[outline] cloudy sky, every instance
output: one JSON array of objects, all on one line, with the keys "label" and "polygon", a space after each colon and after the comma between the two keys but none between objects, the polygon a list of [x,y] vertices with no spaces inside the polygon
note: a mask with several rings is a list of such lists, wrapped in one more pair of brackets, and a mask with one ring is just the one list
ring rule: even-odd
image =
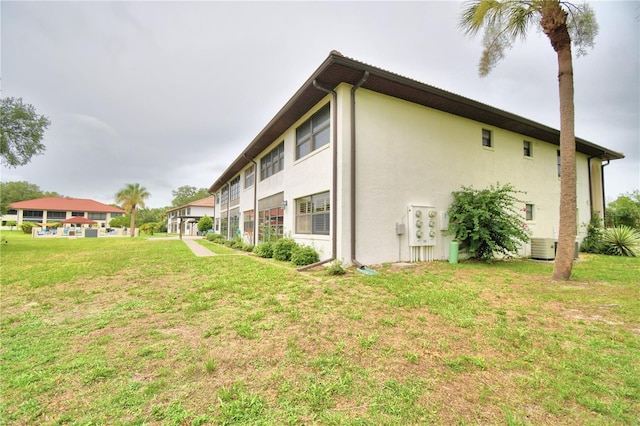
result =
[{"label": "cloudy sky", "polygon": [[[391,2],[16,2],[1,1],[1,72],[2,96],[21,97],[53,122],[45,136],[46,153],[22,167],[2,170],[2,181],[27,181],[60,194],[112,203],[116,192],[128,183],[141,183],[151,194],[147,207],[170,206],[173,191],[183,185],[208,188],[334,49],[356,59],[551,126],[559,129],[556,56],[543,34],[533,30],[525,43],[518,43],[488,77],[478,78],[477,68],[482,40],[466,37],[457,25],[461,3],[451,1]],[[609,201],[621,193],[640,188],[640,1],[591,1],[600,26],[595,48],[575,62],[576,135],[625,154],[626,158],[606,166],[606,194]]]}]

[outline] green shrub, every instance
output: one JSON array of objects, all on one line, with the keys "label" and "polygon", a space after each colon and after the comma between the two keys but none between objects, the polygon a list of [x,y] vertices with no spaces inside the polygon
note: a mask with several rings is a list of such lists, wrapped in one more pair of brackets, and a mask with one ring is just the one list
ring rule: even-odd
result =
[{"label": "green shrub", "polygon": [[32,230],[35,226],[36,225],[30,222],[25,222],[20,225],[20,226],[24,234],[31,234]]},{"label": "green shrub", "polygon": [[262,242],[255,246],[255,247],[253,251],[255,254],[261,257],[266,258],[272,258],[273,256],[273,243],[269,242]]},{"label": "green shrub", "polygon": [[252,244],[246,244],[246,242],[243,246],[242,250],[248,252],[253,252],[255,246]]},{"label": "green shrub", "polygon": [[293,251],[297,244],[293,239],[287,238],[281,238],[274,244],[273,249],[273,258],[277,260],[283,261],[287,261],[291,260],[291,255]]},{"label": "green shrub", "polygon": [[205,214],[199,221],[197,225],[197,227],[198,231],[203,232],[207,232],[207,231],[212,229],[213,227],[213,222],[212,218],[211,218]]},{"label": "green shrub", "polygon": [[482,190],[478,190],[463,186],[461,190],[453,192],[454,200],[448,211],[449,221],[449,234],[453,234],[460,244],[461,249],[467,249],[471,256],[490,263],[496,254],[511,256],[516,253],[520,245],[530,239],[520,210],[515,206],[524,202],[516,198],[516,194],[522,192],[516,190],[509,184],[502,186],[498,185]]},{"label": "green shrub", "polygon": [[587,228],[587,235],[584,239],[580,247],[581,252],[600,254],[603,250],[603,234],[602,221],[600,217],[596,215],[592,215],[591,220]]},{"label": "green shrub", "polygon": [[327,272],[331,275],[344,275],[346,271],[345,271],[342,260],[336,259],[332,262],[331,262],[327,268]]},{"label": "green shrub", "polygon": [[310,246],[296,245],[293,249],[291,255],[291,261],[294,265],[299,266],[309,265],[319,261],[319,255],[315,248]]},{"label": "green shrub", "polygon": [[633,257],[640,255],[640,234],[630,227],[623,225],[620,226],[606,229],[603,236],[603,252],[611,255]]},{"label": "green shrub", "polygon": [[221,234],[213,233],[208,233],[205,238],[209,241],[219,243],[224,243],[222,242],[226,239]]}]

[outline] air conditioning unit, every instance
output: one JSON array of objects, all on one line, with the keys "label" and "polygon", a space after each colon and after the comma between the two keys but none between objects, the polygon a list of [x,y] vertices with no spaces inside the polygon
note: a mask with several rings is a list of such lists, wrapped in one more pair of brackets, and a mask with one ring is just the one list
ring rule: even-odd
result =
[{"label": "air conditioning unit", "polygon": [[556,246],[555,239],[551,238],[531,238],[531,258],[539,260],[555,260],[555,256]]}]

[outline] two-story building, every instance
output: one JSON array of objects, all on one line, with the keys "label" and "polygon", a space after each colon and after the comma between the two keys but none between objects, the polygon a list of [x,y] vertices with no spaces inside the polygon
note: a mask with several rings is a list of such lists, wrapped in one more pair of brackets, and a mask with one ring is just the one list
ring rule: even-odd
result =
[{"label": "two-story building", "polygon": [[181,206],[175,207],[167,210],[167,232],[171,233],[187,235],[197,235],[197,225],[201,218],[206,215],[213,220],[215,207],[215,196],[210,196],[186,204]]},{"label": "two-story building", "polygon": [[[523,217],[534,238],[557,238],[560,200],[559,131],[513,114],[349,58],[333,51],[277,114],[215,181],[208,191],[216,195],[215,230],[231,239],[238,233],[252,243],[289,236],[302,244],[314,246],[323,260],[340,259],[347,264],[378,264],[386,262],[447,259],[451,237],[445,233],[448,225],[446,212],[453,200],[452,193],[466,186],[484,188],[492,184],[510,184],[524,192]],[[604,211],[603,166],[611,160],[623,158],[622,154],[577,137],[576,142],[578,224],[588,224],[592,213],[602,217]]]},{"label": "two-story building", "polygon": [[101,228],[107,228],[111,219],[125,214],[124,210],[119,208],[101,203],[90,199],[86,199],[62,197],[46,197],[35,199],[11,203],[7,212],[2,219],[5,224],[8,221],[15,221],[19,225],[24,222],[45,223],[60,222],[75,217],[83,217],[95,221],[97,226]]}]

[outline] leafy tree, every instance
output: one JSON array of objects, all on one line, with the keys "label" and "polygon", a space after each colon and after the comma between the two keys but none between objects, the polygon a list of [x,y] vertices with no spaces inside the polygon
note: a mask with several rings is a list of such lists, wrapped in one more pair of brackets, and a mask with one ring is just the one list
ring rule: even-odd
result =
[{"label": "leafy tree", "polygon": [[138,208],[144,208],[145,204],[144,200],[150,197],[150,193],[143,187],[137,183],[135,184],[128,184],[116,194],[116,203],[121,203],[124,210],[131,215],[130,221],[131,237],[135,236],[135,215]]},{"label": "leafy tree", "polygon": [[516,253],[521,243],[527,242],[529,238],[520,210],[515,206],[524,203],[516,197],[518,191],[508,184],[502,186],[498,185],[483,190],[479,190],[463,186],[461,190],[453,192],[454,200],[448,211],[449,219],[449,234],[455,235],[460,244],[461,248],[466,248],[472,256],[490,263],[496,254],[501,254],[509,256]]},{"label": "leafy tree", "polygon": [[640,230],[640,190],[635,190],[633,192],[621,195],[614,201],[608,204],[607,209],[607,224],[611,226],[616,226],[623,225]]},{"label": "leafy tree", "polygon": [[172,203],[172,207],[177,207],[182,206],[194,201],[210,196],[206,188],[198,188],[191,186],[181,186],[176,190],[172,191],[173,198]]},{"label": "leafy tree", "polygon": [[560,199],[560,215],[558,247],[553,274],[555,280],[569,280],[571,275],[577,230],[576,221],[576,183],[573,66],[571,47],[572,42],[576,46],[578,55],[586,54],[586,48],[593,47],[593,41],[598,31],[598,26],[592,8],[587,4],[576,5],[572,3],[558,0],[473,0],[465,4],[461,16],[460,25],[469,34],[474,35],[484,29],[483,45],[484,49],[480,62],[479,71],[481,76],[486,76],[518,38],[524,39],[531,25],[536,21],[550,41],[553,48],[557,55],[558,67],[560,111],[561,190]]},{"label": "leafy tree", "polygon": [[32,105],[23,103],[22,98],[4,97],[0,102],[0,154],[2,164],[8,167],[15,167],[24,165],[30,162],[33,156],[42,154],[45,150],[42,140],[46,128],[50,125],[50,121],[47,117],[38,114]]},{"label": "leafy tree", "polygon": [[213,222],[212,218],[211,218],[206,215],[204,215],[199,221],[197,226],[198,230],[199,231],[204,233],[213,228]]},{"label": "leafy tree", "polygon": [[131,216],[130,214],[126,214],[126,215],[119,216],[111,219],[109,223],[109,226],[114,228],[121,227],[125,227],[129,225],[131,220]]},{"label": "leafy tree", "polygon": [[11,231],[13,231],[13,229],[16,225],[17,227],[17,222],[15,221],[7,221],[6,224],[6,226],[9,226]]},{"label": "leafy tree", "polygon": [[155,232],[157,232],[161,225],[160,223],[149,222],[142,224],[139,228],[141,231],[153,236]]},{"label": "leafy tree", "polygon": [[61,195],[55,192],[44,192],[37,185],[24,181],[16,181],[14,182],[4,182],[0,183],[0,214],[6,214],[9,205],[14,202],[30,200],[45,197],[60,197]]}]

